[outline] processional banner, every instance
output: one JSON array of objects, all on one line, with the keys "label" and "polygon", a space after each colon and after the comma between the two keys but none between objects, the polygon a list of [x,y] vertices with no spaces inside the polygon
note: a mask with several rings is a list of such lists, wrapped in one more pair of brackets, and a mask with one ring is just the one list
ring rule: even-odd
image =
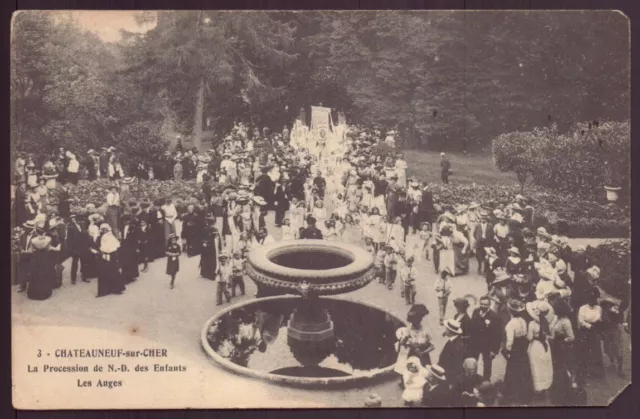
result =
[{"label": "processional banner", "polygon": [[310,127],[312,134],[315,139],[323,141],[327,140],[330,135],[332,129],[331,112],[331,108],[324,107],[312,106],[311,108],[312,112],[311,117],[311,127]]}]

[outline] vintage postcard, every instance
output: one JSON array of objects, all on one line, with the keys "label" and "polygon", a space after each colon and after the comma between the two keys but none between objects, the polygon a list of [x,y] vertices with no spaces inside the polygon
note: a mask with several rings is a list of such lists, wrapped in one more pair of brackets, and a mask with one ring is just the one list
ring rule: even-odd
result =
[{"label": "vintage postcard", "polygon": [[12,321],[13,404],[16,409],[104,409],[581,406],[608,406],[631,382],[630,219],[630,21],[618,11],[40,11],[16,12],[11,29]]}]

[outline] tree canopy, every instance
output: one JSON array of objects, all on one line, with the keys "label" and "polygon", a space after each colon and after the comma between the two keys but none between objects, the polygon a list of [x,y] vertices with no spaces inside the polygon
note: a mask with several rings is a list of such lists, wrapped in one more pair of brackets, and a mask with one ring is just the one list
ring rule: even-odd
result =
[{"label": "tree canopy", "polygon": [[[199,141],[206,129],[225,134],[235,120],[248,120],[278,131],[295,117],[301,107],[322,103],[346,114],[349,123],[399,130],[404,147],[457,151],[487,148],[493,138],[508,132],[524,132],[554,124],[564,133],[579,121],[599,120],[622,121],[629,117],[629,27],[626,18],[617,12],[548,12],[332,11],[276,12],[164,11],[137,15],[140,22],[156,21],[155,27],[144,33],[123,32],[121,41],[109,44],[77,25],[69,15],[60,12],[28,11],[17,14],[12,24],[12,136],[18,149],[37,153],[63,144],[81,151],[101,145],[139,143],[130,150],[136,157],[150,158],[163,150],[162,132],[181,132]],[[142,152],[146,146],[154,148],[152,154]]]}]

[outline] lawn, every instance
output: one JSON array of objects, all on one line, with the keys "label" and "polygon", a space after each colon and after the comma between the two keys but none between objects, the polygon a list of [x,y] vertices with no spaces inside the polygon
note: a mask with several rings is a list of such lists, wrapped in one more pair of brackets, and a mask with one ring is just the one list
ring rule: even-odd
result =
[{"label": "lawn", "polygon": [[[517,184],[516,174],[499,172],[494,165],[491,154],[477,154],[447,153],[453,173],[449,178],[450,183],[467,184],[473,183],[490,185],[497,184],[508,185]],[[417,150],[402,150],[408,163],[408,176],[415,176],[420,180],[426,180],[429,182],[440,182],[440,153]]]}]

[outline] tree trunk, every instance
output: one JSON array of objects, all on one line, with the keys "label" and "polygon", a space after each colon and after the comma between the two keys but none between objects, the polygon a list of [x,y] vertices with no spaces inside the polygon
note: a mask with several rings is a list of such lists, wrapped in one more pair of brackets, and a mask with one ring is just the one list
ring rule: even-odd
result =
[{"label": "tree trunk", "polygon": [[194,114],[193,137],[193,146],[197,148],[201,152],[202,137],[203,131],[203,119],[204,97],[204,80],[202,77],[200,80],[198,89],[196,95],[195,110]]}]

